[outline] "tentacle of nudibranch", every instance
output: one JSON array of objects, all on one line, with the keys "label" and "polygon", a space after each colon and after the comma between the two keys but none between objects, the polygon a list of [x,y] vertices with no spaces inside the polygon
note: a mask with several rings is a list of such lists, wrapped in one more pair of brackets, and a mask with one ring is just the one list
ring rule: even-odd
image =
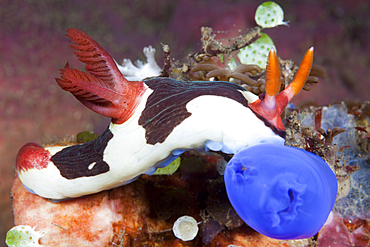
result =
[{"label": "tentacle of nudibranch", "polygon": [[268,82],[265,86],[266,94],[271,97],[272,97],[278,94],[280,90],[281,83],[280,76],[281,78],[281,73],[279,61],[275,51],[272,47],[269,53],[268,60],[268,61],[266,69],[266,78],[268,78]]},{"label": "tentacle of nudibranch", "polygon": [[261,107],[267,111],[271,111],[270,115],[275,116],[277,107],[276,104],[276,98],[275,96],[279,93],[281,84],[281,80],[280,78],[281,74],[280,65],[275,51],[272,47],[269,53],[268,60],[268,62],[266,68],[266,82],[265,87],[266,93],[264,98],[261,102]]},{"label": "tentacle of nudibranch", "polygon": [[287,88],[277,96],[277,100],[280,102],[279,105],[279,111],[282,112],[291,99],[301,91],[304,86],[312,67],[313,61],[313,59],[314,47],[311,47],[305,54],[300,65],[298,70],[295,75],[293,81],[289,84]]},{"label": "tentacle of nudibranch", "polygon": [[250,104],[250,108],[256,112],[260,116],[267,120],[272,125],[278,129],[284,131],[285,129],[280,116],[283,111],[294,95],[298,94],[304,86],[311,69],[313,61],[313,46],[306,53],[298,70],[293,80],[286,89],[279,93],[281,83],[280,76],[280,65],[274,49],[270,49],[266,73],[266,82],[265,84],[266,94],[262,100],[257,100]]},{"label": "tentacle of nudibranch", "polygon": [[[143,173],[151,174],[159,167],[167,164],[186,150],[197,149],[220,151],[231,154],[251,145],[262,143],[284,144],[285,131],[278,113],[283,105],[278,101],[270,109],[262,107],[261,100],[256,100],[242,87],[234,83],[217,81],[213,82],[179,81],[169,78],[154,78],[139,82],[129,82],[120,73],[113,60],[104,49],[83,32],[76,29],[68,29],[68,35],[76,45],[72,45],[81,61],[86,62],[86,73],[66,66],[57,82],[65,90],[71,93],[86,106],[98,113],[112,118],[112,122],[105,132],[95,140],[84,144],[66,147],[43,147],[33,144],[27,144],[20,150],[17,160],[17,172],[22,182],[30,191],[47,198],[58,199],[77,197],[116,187],[131,181]],[[288,99],[291,92],[276,94],[280,82],[277,70],[280,70],[274,50],[270,56],[267,77],[268,96],[273,100],[280,98]],[[306,69],[297,76],[296,84],[298,85],[304,77]],[[268,101],[262,98],[263,103]]]},{"label": "tentacle of nudibranch", "polygon": [[111,56],[95,41],[89,36],[83,32],[74,28],[67,29],[67,36],[75,43],[70,46],[78,51],[74,52],[80,60],[86,64],[86,70],[91,74],[71,68],[67,65],[62,71],[61,79],[55,79],[61,88],[72,93],[79,101],[92,110],[104,116],[111,117],[114,123],[122,123],[128,119],[132,114],[140,100],[145,88],[142,82],[130,82],[125,79]]}]

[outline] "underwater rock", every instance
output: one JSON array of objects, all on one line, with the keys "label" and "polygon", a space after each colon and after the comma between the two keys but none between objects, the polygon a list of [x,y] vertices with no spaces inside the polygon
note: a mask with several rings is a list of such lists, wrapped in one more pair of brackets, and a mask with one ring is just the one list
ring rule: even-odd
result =
[{"label": "underwater rock", "polygon": [[[348,106],[343,103],[311,109],[301,113],[298,118],[302,128],[310,128],[313,132],[315,128],[320,127],[324,129],[339,127],[345,129],[345,132],[333,137],[333,143],[330,147],[332,151],[332,157],[330,157],[328,152],[323,152],[325,159],[335,171],[338,178],[340,193],[334,206],[335,211],[339,213],[341,217],[351,216],[365,220],[370,218],[370,163],[367,151],[360,146],[367,142],[366,135],[369,129],[369,120],[368,103],[366,102],[360,106],[350,110]],[[320,112],[320,118],[317,117],[317,112]]]},{"label": "underwater rock", "polygon": [[204,222],[203,233],[203,240],[202,238],[203,243],[208,244],[212,241],[217,234],[220,233],[223,228],[223,226],[215,220],[211,218]]},{"label": "underwater rock", "polygon": [[[316,109],[312,109],[299,115],[299,119],[302,125],[306,127],[314,129],[321,128],[325,130],[329,128],[333,129],[337,127],[345,129],[345,132],[339,135],[333,137],[333,145],[344,146],[351,146],[343,151],[348,159],[353,157],[357,148],[356,139],[356,125],[355,116],[348,113],[348,107],[343,103],[340,104],[336,104],[329,106],[324,106]],[[317,116],[319,111],[321,118]]]},{"label": "underwater rock", "polygon": [[333,218],[326,223],[323,227],[319,233],[318,238],[318,247],[331,246],[351,246],[362,247],[369,246],[370,242],[370,226],[365,224],[357,227],[357,228],[350,231],[338,213],[333,213]]},{"label": "underwater rock", "polygon": [[225,227],[232,228],[239,227],[244,223],[240,217],[237,214],[234,209],[228,201],[221,201],[219,202],[214,202],[209,205],[207,209],[207,211],[212,217],[215,220],[222,226],[227,226]]},{"label": "underwater rock", "polygon": [[154,207],[155,214],[160,218],[167,220],[172,216],[182,215],[186,213],[187,212],[189,207],[188,204],[192,199],[191,198],[188,194],[186,190],[185,190],[181,188],[179,189],[175,189],[164,193],[155,200]]},{"label": "underwater rock", "polygon": [[[175,214],[167,219],[157,216],[155,210],[155,203],[163,195],[163,191],[185,191],[193,199],[189,201],[187,207],[183,206],[182,212],[195,218],[199,224],[200,230],[194,240],[187,242],[186,246],[200,246],[204,245],[203,239],[211,239],[207,246],[216,246],[225,247],[230,245],[241,246],[275,246],[279,244],[283,246],[295,246],[289,241],[281,241],[269,238],[256,232],[244,224],[240,227],[231,229],[225,228],[215,236],[208,236],[204,234],[210,234],[214,231],[203,231],[204,224],[202,219],[199,215],[201,207],[205,203],[200,195],[206,193],[207,188],[198,185],[190,186],[194,181],[189,182],[181,179],[180,171],[177,171],[173,176],[143,176],[132,183],[110,190],[78,198],[55,203],[27,191],[17,177],[14,181],[12,189],[14,220],[15,225],[28,225],[45,233],[38,242],[43,246],[73,246],[77,244],[84,246],[185,246],[185,242],[175,237],[172,231],[172,227],[178,216]],[[197,179],[204,183],[208,178],[204,172],[200,177],[192,178]],[[215,169],[211,174],[217,174],[216,165],[212,164],[207,167]],[[172,211],[179,205],[174,202]]]},{"label": "underwater rock", "polygon": [[349,192],[347,196],[342,198],[338,199],[334,207],[339,214],[343,217],[348,216],[354,216],[360,219],[370,219],[370,160],[364,159],[355,160],[350,163],[351,167],[357,165],[359,168],[359,170],[352,174],[350,178],[351,182],[351,187]]},{"label": "underwater rock", "polygon": [[77,243],[83,246],[107,246],[112,243],[120,230],[124,229],[126,235],[122,239],[127,242],[130,235],[137,237],[139,234],[138,228],[143,227],[143,221],[140,214],[145,215],[146,207],[145,202],[139,197],[134,196],[142,193],[142,188],[129,186],[121,187],[121,191],[115,190],[101,193],[86,197],[55,203],[31,193],[24,189],[18,177],[13,183],[12,190],[14,221],[15,225],[29,225],[45,233],[39,241],[42,246],[72,246]]}]

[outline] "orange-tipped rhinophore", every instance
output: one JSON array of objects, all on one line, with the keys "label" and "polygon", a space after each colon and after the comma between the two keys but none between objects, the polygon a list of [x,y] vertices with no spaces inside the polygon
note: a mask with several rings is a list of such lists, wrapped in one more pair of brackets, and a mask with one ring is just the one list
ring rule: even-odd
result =
[{"label": "orange-tipped rhinophore", "polygon": [[281,82],[280,77],[281,75],[279,62],[274,49],[270,49],[266,71],[266,80],[265,85],[266,95],[262,100],[258,100],[250,104],[250,107],[259,115],[268,121],[271,125],[276,127],[279,130],[285,130],[285,129],[280,116],[282,112],[293,97],[295,95],[299,93],[304,86],[312,67],[313,59],[313,46],[306,53],[296,74],[293,80],[286,89],[279,93]]}]

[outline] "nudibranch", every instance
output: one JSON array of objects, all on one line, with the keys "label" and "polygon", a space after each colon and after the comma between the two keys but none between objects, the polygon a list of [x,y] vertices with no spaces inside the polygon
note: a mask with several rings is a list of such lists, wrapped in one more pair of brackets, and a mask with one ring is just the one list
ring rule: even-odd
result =
[{"label": "nudibranch", "polygon": [[257,231],[269,237],[277,239],[296,239],[309,238],[315,235],[325,223],[335,203],[338,187],[336,176],[323,159],[316,155],[301,149],[287,146],[271,144],[258,144],[244,149],[233,156],[226,168],[224,177],[227,193],[230,201],[239,216],[251,227]]},{"label": "nudibranch", "polygon": [[73,198],[113,188],[132,181],[142,174],[153,174],[157,168],[166,166],[186,150],[195,149],[221,151],[228,154],[233,154],[246,147],[260,143],[284,144],[285,131],[280,115],[292,97],[300,91],[309,75],[313,59],[313,47],[307,51],[294,79],[286,89],[280,93],[280,69],[278,59],[273,48],[270,52],[266,75],[266,96],[260,98],[234,83],[219,81],[179,81],[169,78],[153,78],[140,81],[127,81],[118,69],[114,60],[98,43],[85,33],[74,28],[69,28],[66,35],[75,43],[71,45],[80,61],[86,64],[86,72],[72,68],[67,64],[61,71],[61,77],[56,80],[61,88],[71,93],[84,105],[97,113],[112,119],[108,128],[96,139],[88,143],[71,146],[43,147],[32,142],[22,147],[18,154],[16,167],[19,178],[28,190],[45,198],[56,199]]}]

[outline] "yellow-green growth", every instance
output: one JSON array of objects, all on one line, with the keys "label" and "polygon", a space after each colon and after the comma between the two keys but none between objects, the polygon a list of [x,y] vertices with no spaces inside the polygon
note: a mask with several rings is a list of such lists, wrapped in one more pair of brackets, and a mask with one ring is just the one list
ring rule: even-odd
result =
[{"label": "yellow-green growth", "polygon": [[77,141],[77,142],[81,143],[85,143],[93,140],[97,138],[100,135],[98,135],[91,131],[86,131],[78,133],[76,137]]},{"label": "yellow-green growth", "polygon": [[181,161],[180,157],[179,157],[171,163],[165,167],[161,168],[157,168],[156,172],[152,175],[171,175],[175,172],[176,172],[180,165]]},{"label": "yellow-green growth", "polygon": [[37,231],[35,231],[35,229],[30,226],[24,225],[20,225],[14,227],[7,232],[6,239],[6,244],[10,247],[22,247],[43,246],[39,244],[39,239],[41,238],[43,234]]},{"label": "yellow-green growth", "polygon": [[258,65],[260,68],[265,69],[267,64],[267,60],[269,51],[273,46],[276,52],[276,48],[272,40],[267,34],[263,33],[261,33],[261,38],[260,38],[255,42],[239,51],[238,56],[242,64],[249,64]]}]

